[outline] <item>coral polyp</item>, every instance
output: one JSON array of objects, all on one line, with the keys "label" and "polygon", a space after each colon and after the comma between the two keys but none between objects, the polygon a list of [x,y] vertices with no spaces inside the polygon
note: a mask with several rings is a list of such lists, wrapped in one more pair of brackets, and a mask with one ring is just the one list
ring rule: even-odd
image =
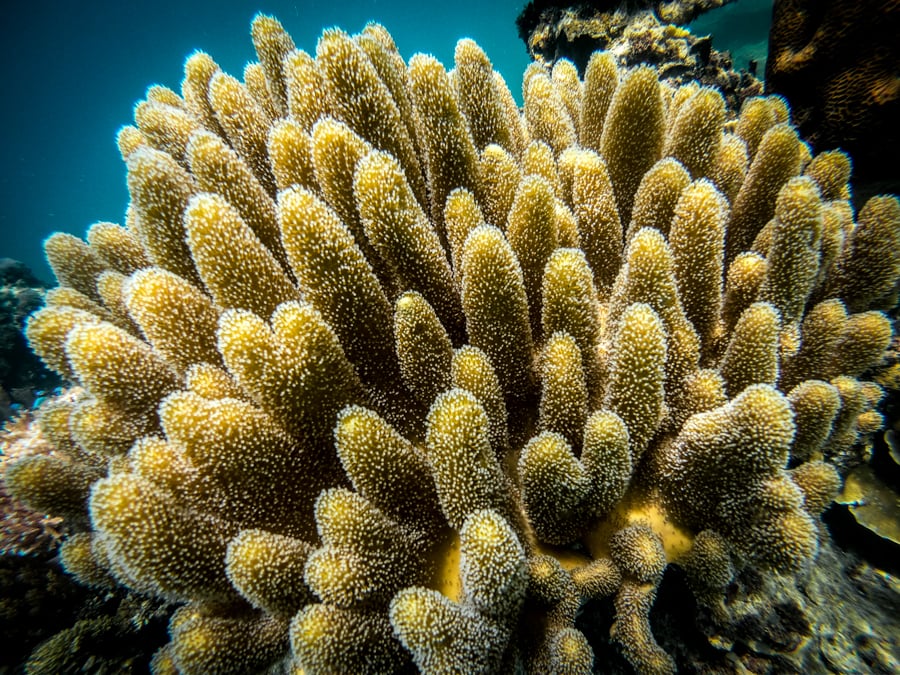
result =
[{"label": "coral polyp", "polygon": [[237,80],[200,52],[188,58],[181,93],[154,86],[118,137],[132,199],[123,225],[95,224],[86,240],[56,233],[45,246],[61,287],[27,325],[28,340],[47,365],[83,387],[83,394],[44,412],[45,435],[58,447],[52,458],[24,458],[6,470],[10,490],[38,508],[82,522],[77,570],[183,605],[171,618],[169,644],[153,658],[156,673],[343,672],[591,672],[596,646],[575,625],[580,606],[607,597],[615,612],[611,638],[638,673],[674,673],[676,660],[658,644],[648,617],[667,565],[681,564],[700,603],[714,604],[737,571],[749,569],[791,575],[811,565],[820,543],[819,515],[840,488],[842,474],[865,460],[867,441],[879,426],[880,386],[863,379],[889,347],[900,268],[900,206],[895,196],[874,197],[856,217],[849,203],[849,161],[839,153],[813,158],[791,125],[781,98],[754,98],[730,121],[720,92],[690,84],[673,90],[650,66],[624,71],[604,53],[593,56],[582,81],[570,63],[525,71],[523,111],[482,50],[471,39],[459,42],[454,71],[421,54],[405,63],[386,29],[372,23],[355,37],[334,28],[323,33],[314,56],[299,50],[275,18],[258,15],[251,31],[259,59]]}]

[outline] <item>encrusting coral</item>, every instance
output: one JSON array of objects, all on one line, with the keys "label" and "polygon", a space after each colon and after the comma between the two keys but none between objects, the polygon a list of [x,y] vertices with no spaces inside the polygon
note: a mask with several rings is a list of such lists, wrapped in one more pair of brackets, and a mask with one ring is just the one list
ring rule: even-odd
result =
[{"label": "encrusting coral", "polygon": [[523,113],[477,44],[460,42],[455,72],[420,54],[405,65],[386,29],[371,23],[357,36],[326,30],[314,57],[298,50],[276,19],[259,15],[251,31],[259,58],[239,82],[199,52],[188,58],[181,95],[155,86],[119,137],[132,195],[125,226],[95,225],[86,242],[58,233],[45,246],[63,289],[27,326],[31,345],[49,366],[84,386],[84,395],[44,413],[44,427],[59,449],[51,467],[24,459],[6,473],[10,490],[40,507],[91,522],[78,541],[79,570],[184,605],[170,620],[171,642],[153,659],[156,673],[248,673],[279,666],[297,672],[590,672],[594,650],[574,622],[580,606],[591,599],[613,598],[615,643],[639,673],[673,673],[675,662],[653,636],[648,616],[666,565],[683,564],[701,601],[712,603],[738,569],[801,571],[817,555],[817,519],[879,425],[879,386],[859,380],[888,347],[900,260],[883,252],[900,238],[900,207],[895,197],[875,197],[853,221],[845,173],[830,171],[796,137],[781,99],[755,99],[730,123],[718,91],[691,85],[674,91],[646,67],[623,72],[604,54],[594,55],[582,84],[572,68],[531,66],[525,76]]}]

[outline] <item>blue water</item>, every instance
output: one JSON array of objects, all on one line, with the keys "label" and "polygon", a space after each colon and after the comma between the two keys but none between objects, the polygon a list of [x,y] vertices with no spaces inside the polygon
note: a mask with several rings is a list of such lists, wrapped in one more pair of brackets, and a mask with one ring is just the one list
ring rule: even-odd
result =
[{"label": "blue water", "polygon": [[258,10],[278,17],[299,47],[313,53],[321,29],[337,25],[355,34],[370,20],[378,20],[389,29],[405,59],[417,52],[429,52],[451,67],[455,43],[462,37],[472,37],[485,49],[516,95],[529,57],[516,32],[515,18],[525,3],[521,0],[455,0],[451,3],[433,3],[420,0],[361,0],[337,2],[227,2],[172,0],[92,1],[56,0],[31,0],[4,3],[0,59],[4,66],[4,87],[0,107],[0,255],[22,260],[42,278],[53,279],[43,257],[41,242],[55,230],[82,236],[94,221],[122,222],[128,198],[124,169],[114,141],[119,127],[132,121],[132,107],[151,84],[159,83],[180,91],[183,61],[196,48],[209,52],[224,70],[240,78],[245,64],[255,58],[249,32],[250,22]]},{"label": "blue water", "polygon": [[764,76],[768,46],[768,36],[772,13],[773,0],[738,0],[719,9],[700,16],[689,27],[696,34],[714,34],[713,44],[716,49],[730,51],[735,69],[746,69],[751,59],[758,61],[757,75],[761,80]]},{"label": "blue water", "polygon": [[[299,47],[314,53],[316,40],[324,27],[338,25],[350,32],[359,32],[368,20],[378,20],[389,29],[405,59],[417,52],[431,52],[450,68],[456,41],[470,36],[484,48],[516,96],[520,98],[521,75],[530,60],[514,25],[525,0],[457,0],[440,4],[417,0],[358,0],[339,2],[226,2],[174,0],[90,0],[31,0],[5,3],[0,54],[5,69],[0,109],[0,255],[22,260],[42,278],[52,280],[40,244],[53,231],[66,231],[81,237],[92,223],[104,220],[122,223],[128,199],[124,169],[114,141],[119,127],[132,121],[132,107],[151,84],[159,83],[180,91],[183,61],[197,48],[210,53],[225,71],[240,77],[245,64],[255,58],[249,34],[250,23],[257,10],[278,16]],[[747,58],[763,57],[771,0],[743,0],[699,19],[697,33],[715,32],[715,46],[734,49],[736,65],[745,67]],[[754,50],[752,57],[739,51],[748,41]],[[721,39],[715,23],[723,20]]]}]

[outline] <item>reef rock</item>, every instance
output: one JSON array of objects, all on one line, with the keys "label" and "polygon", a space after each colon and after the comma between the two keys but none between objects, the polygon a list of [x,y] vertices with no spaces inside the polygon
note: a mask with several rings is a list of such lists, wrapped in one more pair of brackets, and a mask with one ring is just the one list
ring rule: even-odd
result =
[{"label": "reef rock", "polygon": [[784,96],[790,102],[799,130],[817,152],[839,148],[853,156],[855,181],[862,200],[876,192],[900,190],[900,171],[893,160],[900,152],[900,46],[900,4],[895,0],[862,0],[855,2],[836,0],[775,0],[766,73],[766,91]]},{"label": "reef rock", "polygon": [[711,36],[695,36],[684,25],[703,12],[720,6],[731,0],[704,2],[587,2],[583,3],[529,2],[517,19],[519,34],[533,59],[550,68],[560,59],[572,61],[582,77],[591,54],[598,50],[606,50],[613,54],[619,67],[630,67],[646,64],[656,68],[660,78],[675,87],[691,82],[717,87],[725,98],[729,110],[738,112],[745,99],[762,94],[762,84],[751,72],[734,70],[730,54],[713,49]]},{"label": "reef rock", "polygon": [[38,391],[54,388],[61,383],[59,377],[45,367],[28,346],[23,333],[26,317],[43,305],[47,288],[46,284],[37,279],[24,263],[4,257],[0,262],[0,420],[8,419],[18,410],[32,406]]}]

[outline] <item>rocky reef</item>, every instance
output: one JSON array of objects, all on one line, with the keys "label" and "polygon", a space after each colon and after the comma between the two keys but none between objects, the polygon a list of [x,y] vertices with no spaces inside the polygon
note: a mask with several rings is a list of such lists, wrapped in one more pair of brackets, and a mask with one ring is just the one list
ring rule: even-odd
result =
[{"label": "rocky reef", "polygon": [[60,377],[48,370],[29,348],[23,333],[26,318],[44,304],[44,296],[47,291],[47,285],[38,279],[22,262],[3,257],[0,261],[0,421],[10,419],[16,411],[30,407],[39,393],[61,385]]},{"label": "rocky reef", "polygon": [[696,36],[684,25],[704,12],[721,6],[731,0],[704,0],[696,2],[647,2],[622,0],[574,3],[546,1],[532,1],[522,11],[516,21],[520,37],[534,60],[551,69],[559,58],[573,62],[582,78],[593,51],[605,50],[613,54],[619,67],[653,66],[661,79],[676,87],[693,82],[717,88],[725,99],[729,110],[737,113],[746,99],[762,94],[763,86],[752,71],[734,69],[730,54],[714,49],[711,36]]},{"label": "rocky reef", "polygon": [[900,136],[896,120],[900,118],[900,47],[896,38],[900,29],[900,8],[895,0],[863,0],[856,2],[793,0],[775,0],[766,73],[766,90],[786,97],[790,101],[798,129],[817,152],[839,148],[849,153],[854,159],[857,190],[868,196],[879,191],[900,191],[900,171],[885,159],[900,153]]},{"label": "rocky reef", "polygon": [[663,578],[674,574],[712,626],[704,638],[738,673],[760,666],[763,650],[729,652],[728,640],[743,634],[802,664],[809,620],[787,599],[806,583],[826,536],[819,520],[849,471],[867,461],[884,390],[867,375],[889,350],[900,275],[900,205],[894,196],[875,196],[857,214],[849,203],[850,160],[841,151],[811,155],[780,97],[750,98],[730,123],[721,92],[694,84],[672,87],[652,67],[622,68],[610,52],[593,53],[582,76],[569,60],[526,69],[522,111],[478,44],[459,41],[453,71],[421,53],[405,63],[385,28],[372,23],[355,37],[335,28],[322,34],[314,56],[299,50],[275,18],[259,15],[251,28],[259,61],[248,65],[241,80],[224,73],[205,52],[188,57],[181,93],[153,86],[118,137],[132,199],[123,224],[95,223],[84,239],[56,233],[44,245],[60,286],[26,326],[29,343],[49,367],[82,387],[80,395],[43,406],[38,424],[54,450],[9,464],[6,487],[33,509],[63,517],[72,528],[60,554],[67,571],[93,588],[119,589],[180,605],[169,621],[169,642],[152,658],[153,673],[590,673],[608,653],[640,674],[673,673],[686,652],[661,646],[652,617]]}]

